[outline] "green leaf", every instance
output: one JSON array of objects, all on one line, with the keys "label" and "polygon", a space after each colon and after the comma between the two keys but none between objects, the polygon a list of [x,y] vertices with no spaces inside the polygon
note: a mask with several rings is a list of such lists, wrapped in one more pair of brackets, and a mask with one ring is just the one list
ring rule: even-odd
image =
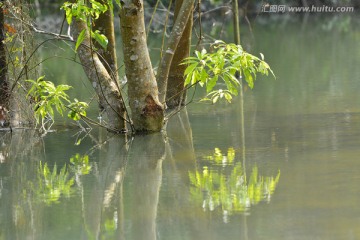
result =
[{"label": "green leaf", "polygon": [[84,40],[85,38],[85,34],[86,30],[84,28],[80,33],[77,39],[76,46],[75,45],[75,50],[76,52],[78,48]]},{"label": "green leaf", "polygon": [[66,18],[68,25],[71,25],[73,16],[71,9],[66,9],[65,13],[66,11]]},{"label": "green leaf", "polygon": [[245,69],[244,71],[243,69],[244,76],[245,74],[245,79],[248,84],[248,86],[252,89],[254,86],[253,78],[249,70]]},{"label": "green leaf", "polygon": [[92,32],[92,38],[94,38],[96,42],[98,42],[102,48],[106,50],[108,44],[108,40],[106,36],[102,34],[100,34],[98,30],[94,32]]},{"label": "green leaf", "polygon": [[196,67],[198,66],[198,62],[197,62],[195,63],[194,63],[188,66],[185,70],[184,75],[188,75],[188,74],[193,72]]},{"label": "green leaf", "polygon": [[203,68],[201,71],[200,76],[198,80],[199,81],[203,82],[201,83],[206,83],[207,79],[208,79],[208,75],[205,69]]},{"label": "green leaf", "polygon": [[238,90],[237,89],[233,84],[232,82],[227,79],[229,78],[224,78],[224,81],[227,87],[228,91],[232,94],[236,96],[238,94]]},{"label": "green leaf", "polygon": [[196,83],[198,78],[196,77],[199,75],[198,72],[193,72],[192,76],[191,77],[191,84],[195,84]]},{"label": "green leaf", "polygon": [[230,93],[226,92],[224,94],[226,100],[230,103],[231,103],[232,97]]},{"label": "green leaf", "polygon": [[215,76],[211,78],[207,83],[206,87],[206,91],[209,92],[213,89],[216,84],[218,80],[218,76]]},{"label": "green leaf", "polygon": [[186,78],[184,82],[184,86],[188,86],[186,85],[190,84],[192,77],[193,73],[190,74],[190,72],[186,77]]},{"label": "green leaf", "polygon": [[214,105],[217,101],[219,97],[219,95],[216,95],[212,100],[212,102]]}]

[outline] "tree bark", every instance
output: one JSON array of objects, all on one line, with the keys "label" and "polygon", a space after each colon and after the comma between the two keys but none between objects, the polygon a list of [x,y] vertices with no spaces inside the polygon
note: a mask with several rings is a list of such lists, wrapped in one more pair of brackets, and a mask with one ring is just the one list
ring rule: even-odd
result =
[{"label": "tree bark", "polygon": [[158,98],[158,89],[151,63],[146,40],[146,34],[144,21],[143,0],[128,0],[122,2],[122,7],[119,12],[124,56],[125,71],[128,83],[128,91],[129,103],[131,110],[133,123],[136,131],[148,132],[151,131],[159,131],[162,129],[164,117],[164,109]]},{"label": "tree bark", "polygon": [[[98,50],[101,56],[100,59],[103,64],[110,75],[115,81],[118,81],[118,77],[117,62],[115,42],[114,23],[114,19],[113,14],[109,8],[104,14],[100,14],[99,18],[95,20],[94,30],[98,30],[107,37],[108,41],[107,49],[103,49],[96,41],[94,44]],[[99,3],[105,4],[109,7],[107,0],[100,0]]]},{"label": "tree bark", "polygon": [[170,68],[174,55],[184,31],[188,21],[189,17],[192,12],[193,7],[195,0],[183,0],[183,4],[182,4],[180,9],[168,41],[167,46],[163,55],[163,57],[159,66],[157,78],[158,83],[159,87],[159,99],[161,103],[165,103],[166,95],[167,84]]},{"label": "tree bark", "polygon": [[86,30],[85,38],[81,45],[79,46],[78,51],[78,55],[83,66],[84,71],[88,78],[91,82],[99,98],[100,105],[104,107],[108,118],[108,127],[113,130],[118,131],[125,129],[125,107],[120,94],[119,90],[99,58],[99,57],[91,48],[92,45],[89,32],[85,23],[79,20],[75,20],[73,28],[75,38],[77,39],[81,31],[84,29]]},{"label": "tree bark", "polygon": [[[9,106],[9,85],[7,77],[7,62],[6,51],[4,42],[5,38],[4,19],[4,13],[3,8],[0,8],[0,106],[2,106],[8,108]],[[5,1],[1,0],[0,3],[5,3],[3,2]]]},{"label": "tree bark", "polygon": [[[190,51],[193,20],[192,16],[193,8],[192,9],[184,30],[173,57],[169,72],[167,87],[166,96],[166,101],[167,107],[171,109],[185,104],[186,92],[184,84],[184,72],[187,66],[188,65],[181,65],[181,64],[185,58],[189,57]],[[174,18],[177,19],[181,7],[183,3],[183,0],[176,0],[175,5],[175,9]]]}]

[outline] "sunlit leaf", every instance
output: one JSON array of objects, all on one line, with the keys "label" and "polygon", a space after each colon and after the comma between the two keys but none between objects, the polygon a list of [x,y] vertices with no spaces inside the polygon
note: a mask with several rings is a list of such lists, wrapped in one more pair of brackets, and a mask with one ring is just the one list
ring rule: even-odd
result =
[{"label": "sunlit leaf", "polygon": [[94,31],[96,32],[92,32],[92,38],[94,38],[96,42],[98,42],[103,49],[106,49],[108,44],[108,40],[106,36],[104,34],[100,34],[99,31]]},{"label": "sunlit leaf", "polygon": [[210,78],[208,82],[207,83],[206,87],[206,91],[209,92],[213,89],[216,84],[218,80],[218,76],[213,76],[215,77]]},{"label": "sunlit leaf", "polygon": [[197,61],[196,63],[194,63],[188,66],[184,72],[184,75],[188,75],[189,73],[193,72],[193,71],[198,65]]},{"label": "sunlit leaf", "polygon": [[216,95],[212,100],[212,102],[214,105],[217,101],[219,97],[219,95]]},{"label": "sunlit leaf", "polygon": [[[195,57],[190,57],[182,63],[191,66],[186,69],[184,73],[185,77],[185,85],[192,83],[192,84],[199,83],[200,86],[206,86],[206,91],[208,95],[204,100],[211,98],[211,102],[215,102],[219,99],[224,98],[230,103],[232,96],[237,95],[238,91],[237,87],[241,84],[235,75],[238,72],[244,76],[246,81],[250,88],[254,88],[254,82],[256,78],[257,74],[261,74],[268,75],[269,70],[273,75],[273,73],[268,64],[263,59],[265,58],[261,52],[261,59],[244,51],[240,45],[231,44],[227,44],[221,40],[217,40],[212,46],[212,52],[207,52],[204,48],[201,52],[195,51]],[[210,93],[221,80],[225,83],[227,88],[225,91],[209,95]]]}]

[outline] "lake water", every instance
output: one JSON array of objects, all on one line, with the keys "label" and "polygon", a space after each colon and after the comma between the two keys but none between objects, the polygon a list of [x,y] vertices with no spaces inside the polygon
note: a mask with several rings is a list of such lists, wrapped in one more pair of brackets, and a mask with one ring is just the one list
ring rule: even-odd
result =
[{"label": "lake water", "polygon": [[[302,23],[274,23],[272,27],[258,23],[254,32],[254,41],[245,40],[253,53],[263,52],[278,78],[258,79],[253,90],[244,88],[244,124],[242,124],[239,98],[231,104],[221,103],[215,106],[202,103],[194,103],[171,119],[164,133],[132,137],[114,136],[101,129],[93,129],[89,134],[79,133],[77,127],[57,128],[57,132],[48,134],[43,138],[30,131],[0,134],[0,239],[127,239],[132,240],[265,239],[360,239],[360,147],[360,32],[357,24],[350,24],[348,32],[342,24],[341,19],[329,27],[329,21],[310,21]],[[84,79],[80,67],[76,73],[70,65],[65,65],[55,73],[56,65],[48,66],[48,70],[62,82],[78,80]],[[83,97],[92,95],[84,84]],[[51,174],[56,164],[58,174]]]}]

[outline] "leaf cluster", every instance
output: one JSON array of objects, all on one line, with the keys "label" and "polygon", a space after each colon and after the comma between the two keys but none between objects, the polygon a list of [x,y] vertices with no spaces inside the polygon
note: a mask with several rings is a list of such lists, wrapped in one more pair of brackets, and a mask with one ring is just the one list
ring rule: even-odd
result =
[{"label": "leaf cluster", "polygon": [[[50,81],[46,81],[43,75],[36,80],[25,80],[31,84],[30,90],[28,92],[27,97],[31,99],[35,103],[34,110],[34,115],[38,124],[41,122],[44,129],[44,119],[50,119],[53,123],[54,115],[54,107],[58,113],[63,117],[63,112],[66,108],[70,109],[68,113],[68,117],[76,121],[80,120],[82,116],[86,116],[86,109],[88,106],[88,104],[84,102],[79,102],[76,98],[72,103],[69,99],[69,95],[64,91],[70,90],[71,86],[65,85],[60,85],[56,86]],[[66,102],[69,105],[65,105]]]},{"label": "leaf cluster", "polygon": [[[254,82],[258,73],[266,75],[270,72],[274,76],[275,76],[269,65],[264,61],[264,57],[261,53],[261,59],[243,50],[243,48],[239,45],[224,43],[226,42],[217,39],[211,47],[212,51],[208,52],[204,49],[201,51],[195,51],[195,55],[186,59],[183,64],[187,64],[188,65],[184,73],[185,79],[185,85],[193,85],[197,83],[206,87],[207,97],[202,100],[210,100],[214,103],[218,101],[218,99],[224,98],[229,102],[231,102],[233,96],[238,95],[238,88],[241,83],[236,76],[236,72],[240,74],[240,76],[245,76],[245,80],[251,89],[254,87]],[[214,88],[220,82],[224,83],[227,89],[221,89],[213,90]]]},{"label": "leaf cluster", "polygon": [[65,107],[64,101],[68,103],[70,102],[69,98],[65,91],[70,89],[71,87],[67,85],[61,85],[55,86],[52,82],[44,80],[44,76],[40,76],[37,80],[25,80],[31,84],[31,88],[28,92],[27,97],[30,96],[35,103],[34,109],[37,122],[38,124],[40,121],[40,119],[44,119],[46,117],[54,118],[54,111],[53,107],[55,107],[58,112],[63,116],[63,111]]},{"label": "leaf cluster", "polygon": [[[85,22],[90,30],[90,35],[95,41],[99,43],[102,48],[106,49],[107,47],[108,41],[107,37],[103,34],[101,34],[99,30],[93,31],[91,27],[93,20],[99,18],[100,14],[102,14],[109,10],[113,13],[113,4],[110,0],[105,3],[101,3],[95,0],[89,0],[88,2],[83,0],[78,0],[74,3],[66,2],[62,5],[61,9],[65,10],[66,19],[68,24],[71,25],[73,18]],[[75,52],[84,40],[86,35],[86,29],[83,29],[78,36],[77,41],[75,47]],[[119,0],[116,3],[120,4]]]}]

